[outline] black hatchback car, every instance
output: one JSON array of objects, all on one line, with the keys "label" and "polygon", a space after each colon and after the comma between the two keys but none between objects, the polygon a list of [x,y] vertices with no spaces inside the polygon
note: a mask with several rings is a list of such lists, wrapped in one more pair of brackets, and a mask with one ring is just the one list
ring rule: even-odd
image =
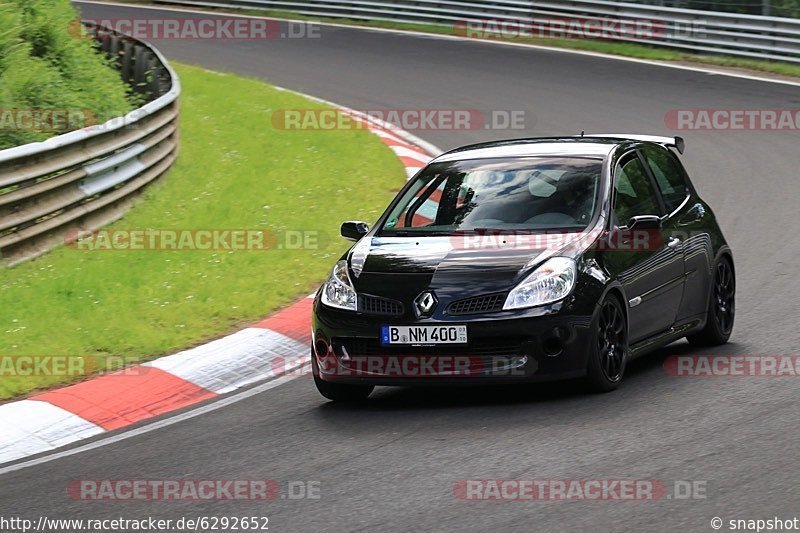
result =
[{"label": "black hatchback car", "polygon": [[341,236],[358,242],[340,259],[316,295],[313,310],[312,370],[319,393],[333,401],[366,399],[376,385],[467,384],[582,378],[596,391],[609,391],[619,386],[628,360],[684,337],[697,346],[727,343],[733,326],[735,285],[733,257],[710,207],[698,195],[676,153],[683,153],[683,139],[623,134],[527,139],[479,144],[456,149],[437,157],[405,185],[372,229],[362,222],[344,222]]}]

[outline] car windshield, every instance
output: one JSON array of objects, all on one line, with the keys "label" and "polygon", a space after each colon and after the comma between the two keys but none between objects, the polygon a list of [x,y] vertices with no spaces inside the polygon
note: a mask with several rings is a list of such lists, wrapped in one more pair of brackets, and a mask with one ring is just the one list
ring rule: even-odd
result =
[{"label": "car windshield", "polygon": [[403,235],[448,234],[459,231],[501,230],[530,231],[561,229],[578,231],[587,227],[596,209],[602,163],[601,159],[552,157],[528,157],[508,159],[487,159],[434,163],[418,176],[393,208],[380,230],[380,235]]}]

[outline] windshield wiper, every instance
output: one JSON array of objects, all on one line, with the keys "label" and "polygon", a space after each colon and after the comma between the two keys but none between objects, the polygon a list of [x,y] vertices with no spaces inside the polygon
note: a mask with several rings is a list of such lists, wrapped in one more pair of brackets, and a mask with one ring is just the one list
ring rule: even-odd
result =
[{"label": "windshield wiper", "polygon": [[441,230],[425,231],[406,231],[400,230],[398,231],[385,231],[381,232],[378,236],[389,237],[415,237],[422,236],[420,237],[429,236],[449,236],[453,235],[453,232]]}]

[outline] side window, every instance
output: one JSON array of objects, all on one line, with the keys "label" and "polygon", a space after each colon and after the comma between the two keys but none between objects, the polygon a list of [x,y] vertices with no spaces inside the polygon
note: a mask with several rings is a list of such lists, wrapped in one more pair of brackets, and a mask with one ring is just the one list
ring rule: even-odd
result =
[{"label": "side window", "polygon": [[[432,225],[437,216],[439,209],[439,201],[443,187],[446,181],[436,176],[431,180],[427,182],[420,182],[416,191],[412,195],[408,202],[397,206],[386,222],[386,227],[394,229],[417,228]],[[413,213],[409,217],[409,211],[413,206]]]},{"label": "side window", "polygon": [[655,177],[665,203],[668,212],[671,212],[678,208],[685,198],[689,191],[684,177],[684,173],[680,164],[674,154],[665,149],[649,148],[643,150],[646,159]]},{"label": "side window", "polygon": [[660,215],[660,211],[656,193],[648,176],[642,164],[638,158],[634,157],[618,167],[615,186],[616,196],[614,209],[618,225],[626,225],[631,217],[643,215]]}]

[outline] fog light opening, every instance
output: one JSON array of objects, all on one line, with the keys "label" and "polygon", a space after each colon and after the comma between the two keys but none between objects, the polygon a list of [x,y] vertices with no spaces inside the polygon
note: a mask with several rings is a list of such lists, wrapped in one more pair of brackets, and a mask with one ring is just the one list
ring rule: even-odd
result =
[{"label": "fog light opening", "polygon": [[555,357],[561,354],[563,350],[563,343],[559,338],[555,337],[549,337],[542,342],[542,349],[546,356],[551,357]]},{"label": "fog light opening", "polygon": [[329,355],[329,346],[326,341],[322,339],[318,339],[315,344],[315,352],[318,357],[323,357]]}]

